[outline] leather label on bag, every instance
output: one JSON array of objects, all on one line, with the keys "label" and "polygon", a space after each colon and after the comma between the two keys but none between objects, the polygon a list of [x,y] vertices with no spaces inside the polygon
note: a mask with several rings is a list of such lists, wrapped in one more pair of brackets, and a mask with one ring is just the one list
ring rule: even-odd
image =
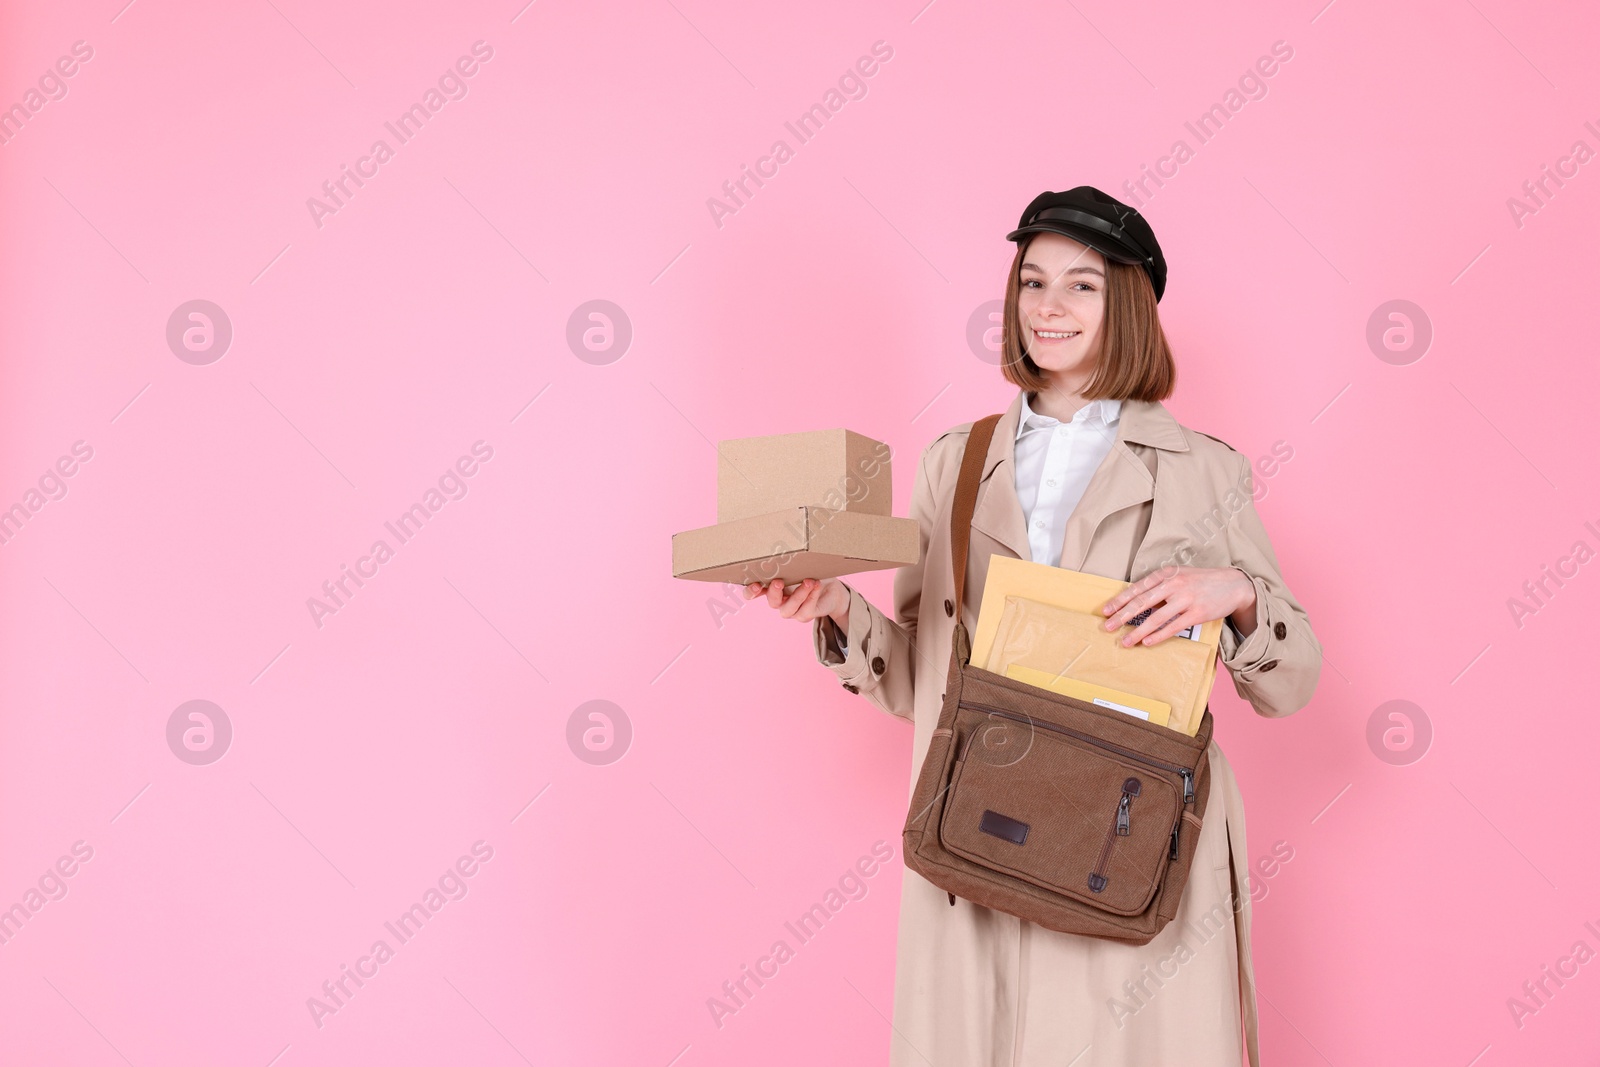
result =
[{"label": "leather label on bag", "polygon": [[1007,840],[1022,846],[1030,828],[1027,824],[990,810],[985,810],[980,819],[979,828],[981,832]]}]

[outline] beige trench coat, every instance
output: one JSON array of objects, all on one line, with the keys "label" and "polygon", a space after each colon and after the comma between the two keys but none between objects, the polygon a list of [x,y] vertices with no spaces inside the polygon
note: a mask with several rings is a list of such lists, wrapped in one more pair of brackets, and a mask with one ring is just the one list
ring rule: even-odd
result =
[{"label": "beige trench coat", "polygon": [[[1245,1051],[1256,1066],[1256,1005],[1249,937],[1248,857],[1241,795],[1229,764],[1214,740],[1208,749],[1212,775],[1206,816],[1179,916],[1142,947],[1056,932],[947,894],[908,868],[903,877],[890,1063],[899,1067],[1238,1067]],[[1220,654],[1238,693],[1266,718],[1288,715],[1308,703],[1320,674],[1321,650],[1304,611],[1287,587],[1251,497],[1251,463],[1226,444],[1181,426],[1160,402],[1123,401],[1117,439],[1068,520],[1060,566],[1132,581],[1169,562],[1202,567],[1237,566],[1254,579],[1258,625],[1242,642],[1224,625]],[[832,618],[822,617],[812,627],[817,658],[851,691],[913,724],[911,786],[915,786],[946,687],[954,623],[949,524],[956,476],[971,422],[950,429],[922,451],[910,505],[921,532],[920,560],[894,576],[894,616],[888,617],[851,587],[847,656],[840,660]],[[996,427],[985,461],[973,521],[962,617],[970,633],[975,627],[991,553],[1031,559],[1024,517],[1015,491],[1014,442],[1023,394],[1020,390]],[[1145,460],[1153,451],[1157,466],[1153,479]]]}]

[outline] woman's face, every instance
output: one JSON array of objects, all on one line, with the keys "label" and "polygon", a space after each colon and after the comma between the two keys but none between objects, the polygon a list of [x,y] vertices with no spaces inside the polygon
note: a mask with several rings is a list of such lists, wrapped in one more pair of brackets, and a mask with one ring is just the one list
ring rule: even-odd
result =
[{"label": "woman's face", "polygon": [[1019,337],[1025,351],[1042,371],[1081,387],[1092,374],[1099,358],[1105,294],[1105,259],[1099,252],[1063,235],[1047,232],[1036,235],[1028,245],[1019,273],[1018,316]]}]

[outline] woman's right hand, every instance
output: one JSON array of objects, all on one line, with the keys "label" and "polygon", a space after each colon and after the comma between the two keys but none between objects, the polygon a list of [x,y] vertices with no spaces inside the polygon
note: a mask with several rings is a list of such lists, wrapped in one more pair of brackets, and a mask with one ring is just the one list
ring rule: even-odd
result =
[{"label": "woman's right hand", "polygon": [[783,580],[775,579],[765,583],[749,583],[743,587],[745,600],[750,600],[764,596],[767,602],[783,617],[808,622],[824,616],[830,616],[841,633],[848,633],[850,602],[850,590],[837,578],[807,579],[785,597]]}]

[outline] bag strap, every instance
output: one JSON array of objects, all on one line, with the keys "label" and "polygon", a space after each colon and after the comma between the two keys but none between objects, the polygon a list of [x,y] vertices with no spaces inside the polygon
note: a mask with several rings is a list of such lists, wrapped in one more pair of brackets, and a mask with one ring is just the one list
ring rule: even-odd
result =
[{"label": "bag strap", "polygon": [[974,422],[964,447],[962,463],[958,477],[951,516],[951,541],[955,612],[958,628],[962,628],[960,609],[963,599],[971,526],[982,470],[994,430],[1002,415],[994,414]]}]

